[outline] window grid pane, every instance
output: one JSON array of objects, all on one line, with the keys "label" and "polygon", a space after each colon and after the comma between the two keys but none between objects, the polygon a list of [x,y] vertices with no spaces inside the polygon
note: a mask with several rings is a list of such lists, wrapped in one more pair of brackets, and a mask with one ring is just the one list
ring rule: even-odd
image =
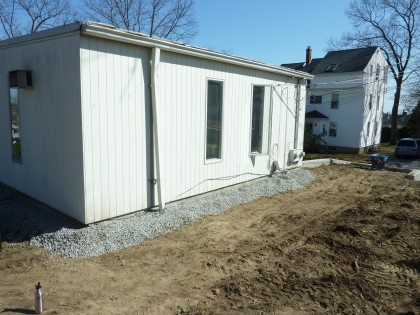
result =
[{"label": "window grid pane", "polygon": [[336,137],[337,131],[337,126],[336,122],[330,122],[329,136],[332,137]]},{"label": "window grid pane", "polygon": [[322,102],[322,95],[311,95],[310,98],[310,103],[313,104],[321,104]]},{"label": "window grid pane", "polygon": [[338,109],[339,105],[339,94],[332,94],[331,107],[333,109]]}]

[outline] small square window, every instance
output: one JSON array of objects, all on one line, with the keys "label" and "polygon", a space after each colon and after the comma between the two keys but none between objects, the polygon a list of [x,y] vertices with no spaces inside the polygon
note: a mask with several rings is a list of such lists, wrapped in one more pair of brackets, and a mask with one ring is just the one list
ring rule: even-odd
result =
[{"label": "small square window", "polygon": [[313,104],[321,104],[322,102],[322,95],[311,95],[310,98],[310,103]]}]

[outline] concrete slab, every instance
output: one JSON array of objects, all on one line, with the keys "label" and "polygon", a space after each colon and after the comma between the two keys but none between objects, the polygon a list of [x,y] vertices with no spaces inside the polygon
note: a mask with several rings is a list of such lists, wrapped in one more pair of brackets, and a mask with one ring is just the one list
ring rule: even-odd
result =
[{"label": "concrete slab", "polygon": [[348,161],[336,159],[331,159],[331,164],[340,165],[344,165],[351,164],[353,163]]},{"label": "concrete slab", "polygon": [[314,168],[318,167],[322,165],[331,165],[331,159],[315,159],[317,160],[312,160],[302,161],[302,167],[305,168]]},{"label": "concrete slab", "polygon": [[409,180],[420,181],[420,170],[414,169],[416,170],[413,170],[405,176],[407,177],[405,178],[411,179]]}]

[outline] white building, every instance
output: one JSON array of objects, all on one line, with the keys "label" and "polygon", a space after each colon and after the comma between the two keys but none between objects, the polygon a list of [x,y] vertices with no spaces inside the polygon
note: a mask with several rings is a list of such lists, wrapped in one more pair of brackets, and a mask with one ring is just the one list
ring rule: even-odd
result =
[{"label": "white building", "polygon": [[312,59],[312,51],[308,46],[305,62],[282,65],[293,69],[307,72],[314,75],[314,79],[308,82],[306,116],[306,127],[311,130],[314,135],[320,135],[330,150],[340,152],[358,153],[376,147],[380,144],[382,124],[382,115],[387,83],[387,63],[379,47],[371,47],[338,51],[332,51],[326,54],[324,58]]},{"label": "white building", "polygon": [[286,169],[300,165],[303,145],[306,81],[313,77],[306,73],[221,54],[164,40],[156,39],[98,24],[75,23],[65,26],[0,42],[0,182],[32,197],[86,224],[126,214],[177,200],[268,175],[275,169]]}]

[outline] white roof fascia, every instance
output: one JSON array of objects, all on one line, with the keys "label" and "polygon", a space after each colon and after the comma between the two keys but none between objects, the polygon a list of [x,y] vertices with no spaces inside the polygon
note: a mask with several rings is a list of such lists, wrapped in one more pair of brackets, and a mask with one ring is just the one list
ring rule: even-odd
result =
[{"label": "white roof fascia", "polygon": [[80,34],[80,30],[82,23],[80,22],[76,22],[62,26],[25,35],[19,36],[12,38],[0,41],[0,49],[4,49],[13,46],[24,44],[30,42],[34,42],[43,40],[48,38],[57,37],[61,37],[69,33],[75,33],[79,32]]},{"label": "white roof fascia", "polygon": [[147,47],[154,47],[159,48],[162,50],[191,56],[201,58],[227,63],[244,67],[260,70],[301,79],[312,79],[314,76],[305,72],[295,70],[283,67],[275,66],[239,57],[227,55],[207,50],[206,49],[189,46],[167,40],[154,38],[139,33],[116,29],[111,26],[95,23],[88,23],[86,24],[82,24],[81,30],[82,34],[95,37],[114,40]]},{"label": "white roof fascia", "polygon": [[73,23],[38,32],[0,41],[0,50],[19,45],[43,40],[78,32],[84,35],[114,40],[147,47],[155,47],[167,51],[212,60],[240,66],[269,72],[299,79],[305,79],[310,80],[315,77],[308,73],[279,66],[275,66],[252,60],[235,56],[226,55],[201,48],[190,46],[175,42],[163,39],[153,38],[139,33],[116,29],[112,26],[99,23],[87,23],[75,22]]}]

